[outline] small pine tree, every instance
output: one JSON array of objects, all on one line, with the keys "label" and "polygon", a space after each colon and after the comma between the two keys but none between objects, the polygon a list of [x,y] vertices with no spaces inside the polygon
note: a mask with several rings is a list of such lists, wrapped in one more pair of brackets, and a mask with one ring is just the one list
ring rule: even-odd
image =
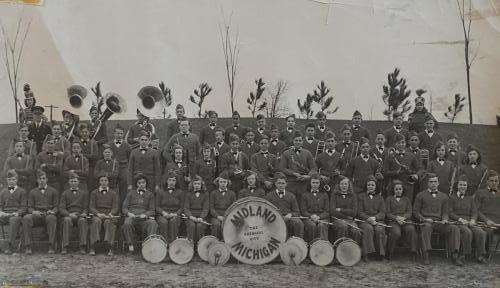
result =
[{"label": "small pine tree", "polygon": [[100,84],[100,80],[96,85],[96,86],[91,88],[91,90],[94,94],[96,98],[96,102],[92,104],[96,107],[97,107],[98,116],[100,117],[100,116],[102,112],[102,107],[104,104],[104,98],[102,95]]},{"label": "small pine tree", "polygon": [[165,100],[165,106],[163,110],[163,114],[165,120],[165,118],[170,118],[170,114],[167,115],[167,107],[170,107],[172,103],[172,98],[171,89],[167,87],[166,86],[164,82],[163,81],[159,83],[159,87],[162,92],[163,95]]},{"label": "small pine tree", "polygon": [[411,108],[410,100],[408,99],[411,93],[411,90],[407,89],[406,82],[405,78],[398,79],[400,71],[399,68],[395,68],[394,72],[388,74],[388,85],[383,84],[383,93],[382,98],[387,107],[383,112],[383,113],[390,122],[393,116],[394,112],[398,111],[402,113],[404,118]]},{"label": "small pine tree", "polygon": [[297,105],[299,109],[300,113],[306,117],[306,119],[310,119],[313,115],[314,112],[312,108],[312,105],[314,101],[314,96],[310,94],[307,94],[304,103],[301,103],[300,99],[297,99]]},{"label": "small pine tree", "polygon": [[339,107],[339,106],[336,107],[332,110],[328,110],[332,104],[335,97],[331,96],[326,97],[329,94],[330,90],[325,84],[323,80],[319,85],[317,85],[317,89],[313,91],[314,102],[318,103],[320,106],[320,110],[321,112],[325,112],[327,114],[333,114],[338,111]]},{"label": "small pine tree", "polygon": [[448,107],[448,111],[444,113],[447,118],[452,122],[453,124],[458,114],[462,111],[465,104],[465,97],[460,96],[460,94],[455,94],[454,101],[453,105],[451,105]]},{"label": "small pine tree", "polygon": [[248,109],[249,109],[251,113],[253,118],[255,118],[255,113],[264,110],[267,106],[267,101],[264,99],[262,99],[263,92],[265,91],[265,84],[262,79],[262,78],[257,79],[259,80],[255,80],[255,84],[257,85],[256,90],[255,92],[250,92],[249,96],[246,100],[247,104],[249,104]]},{"label": "small pine tree", "polygon": [[190,101],[198,106],[198,110],[197,114],[199,118],[203,118],[202,111],[202,106],[207,95],[212,91],[212,87],[209,86],[208,83],[200,83],[199,88],[194,90],[194,93],[198,99],[198,100],[192,95],[190,95]]}]

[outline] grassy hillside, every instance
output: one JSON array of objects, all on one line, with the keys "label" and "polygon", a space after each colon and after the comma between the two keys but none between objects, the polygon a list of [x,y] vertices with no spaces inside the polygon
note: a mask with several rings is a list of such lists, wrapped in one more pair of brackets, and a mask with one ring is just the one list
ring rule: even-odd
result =
[{"label": "grassy hillside", "polygon": [[[486,165],[491,168],[496,170],[500,170],[500,129],[498,126],[484,125],[475,125],[440,123],[440,132],[445,136],[452,131],[456,132],[459,136],[461,140],[461,145],[464,149],[468,144],[472,143],[478,146],[483,152],[483,158]],[[2,124],[0,127],[0,163],[4,163],[6,156],[10,140],[14,137],[16,129],[15,124]],[[391,126],[391,123],[384,121],[364,121],[364,125],[369,129],[373,136],[379,128],[385,129]],[[169,119],[161,120],[152,120],[160,137],[166,135],[166,126],[169,121],[175,121]],[[125,128],[130,125],[135,121],[127,120],[113,121],[111,120],[107,122],[108,135],[112,135],[112,128],[118,123]],[[327,124],[337,135],[343,125],[350,122],[343,120],[329,120]],[[192,119],[193,132],[198,133],[201,127],[208,124],[206,119]],[[268,119],[268,126],[274,124],[281,128],[285,128],[285,123],[284,119]],[[246,126],[254,127],[255,120],[250,118],[245,118],[240,121]],[[218,121],[221,126],[226,127],[231,125],[231,119],[225,118]],[[301,130],[308,121],[300,119],[298,121],[298,126]],[[163,137],[162,141],[166,141]]]}]

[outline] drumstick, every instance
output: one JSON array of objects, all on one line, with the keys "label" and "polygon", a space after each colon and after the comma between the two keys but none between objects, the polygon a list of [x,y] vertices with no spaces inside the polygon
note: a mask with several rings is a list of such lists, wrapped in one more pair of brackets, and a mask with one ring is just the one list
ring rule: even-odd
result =
[{"label": "drumstick", "polygon": [[290,219],[310,219],[308,217],[300,216],[294,216],[290,217]]},{"label": "drumstick", "polygon": [[358,227],[356,226],[351,224],[344,220],[336,217],[334,216],[331,217],[335,220],[338,220],[342,222],[348,226],[359,231],[363,231]]},{"label": "drumstick", "polygon": [[[376,222],[375,225],[376,225],[388,228],[392,228],[392,226],[384,224],[380,222]],[[359,222],[371,224],[372,223],[367,222],[367,221],[355,218],[354,221]]]},{"label": "drumstick", "polygon": [[[204,224],[208,226],[212,226],[212,224],[202,220],[197,222],[200,222],[198,223]],[[190,219],[189,217],[184,214],[181,214],[181,218],[184,219]]]}]

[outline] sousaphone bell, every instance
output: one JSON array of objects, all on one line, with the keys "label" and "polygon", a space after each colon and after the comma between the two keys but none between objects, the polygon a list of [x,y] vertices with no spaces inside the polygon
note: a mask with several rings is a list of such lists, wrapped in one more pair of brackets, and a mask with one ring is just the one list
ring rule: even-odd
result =
[{"label": "sousaphone bell", "polygon": [[68,96],[71,107],[78,109],[82,107],[83,101],[86,98],[87,94],[87,89],[84,87],[80,85],[73,85],[67,88],[67,96]]},{"label": "sousaphone bell", "polygon": [[166,100],[164,95],[161,90],[157,87],[153,86],[146,86],[141,88],[137,94],[139,102],[137,106],[139,111],[144,115],[150,118],[153,118],[161,114],[166,106]]}]

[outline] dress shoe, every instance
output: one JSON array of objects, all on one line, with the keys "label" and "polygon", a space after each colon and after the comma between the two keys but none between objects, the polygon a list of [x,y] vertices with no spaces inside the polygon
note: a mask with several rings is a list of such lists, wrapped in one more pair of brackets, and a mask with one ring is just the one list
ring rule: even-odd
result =
[{"label": "dress shoe", "polygon": [[5,249],[4,253],[7,255],[11,255],[12,254],[12,250],[10,248],[6,248],[8,249]]},{"label": "dress shoe", "polygon": [[85,255],[86,254],[86,250],[85,247],[81,246],[79,252],[81,255]]},{"label": "dress shoe", "polygon": [[430,265],[430,263],[429,254],[426,252],[424,252],[423,255],[423,264],[426,265]]},{"label": "dress shoe", "polygon": [[478,262],[484,264],[488,264],[488,260],[484,257],[483,256],[479,256],[477,259]]},{"label": "dress shoe", "polygon": [[107,255],[109,256],[113,256],[114,254],[113,249],[110,249]]},{"label": "dress shoe", "polygon": [[369,261],[368,256],[369,255],[362,255],[362,261],[364,262],[368,262]]},{"label": "dress shoe", "polygon": [[25,250],[25,253],[29,255],[31,255],[33,253],[31,247],[27,247]]},{"label": "dress shoe", "polygon": [[67,254],[67,250],[66,247],[63,247],[61,251],[62,256],[63,255]]},{"label": "dress shoe", "polygon": [[129,245],[128,247],[128,251],[131,253],[135,252],[134,251],[134,246],[133,245]]},{"label": "dress shoe", "polygon": [[92,248],[90,248],[89,255],[94,256],[96,255],[95,250]]},{"label": "dress shoe", "polygon": [[48,254],[55,254],[55,251],[51,246],[48,251]]}]

